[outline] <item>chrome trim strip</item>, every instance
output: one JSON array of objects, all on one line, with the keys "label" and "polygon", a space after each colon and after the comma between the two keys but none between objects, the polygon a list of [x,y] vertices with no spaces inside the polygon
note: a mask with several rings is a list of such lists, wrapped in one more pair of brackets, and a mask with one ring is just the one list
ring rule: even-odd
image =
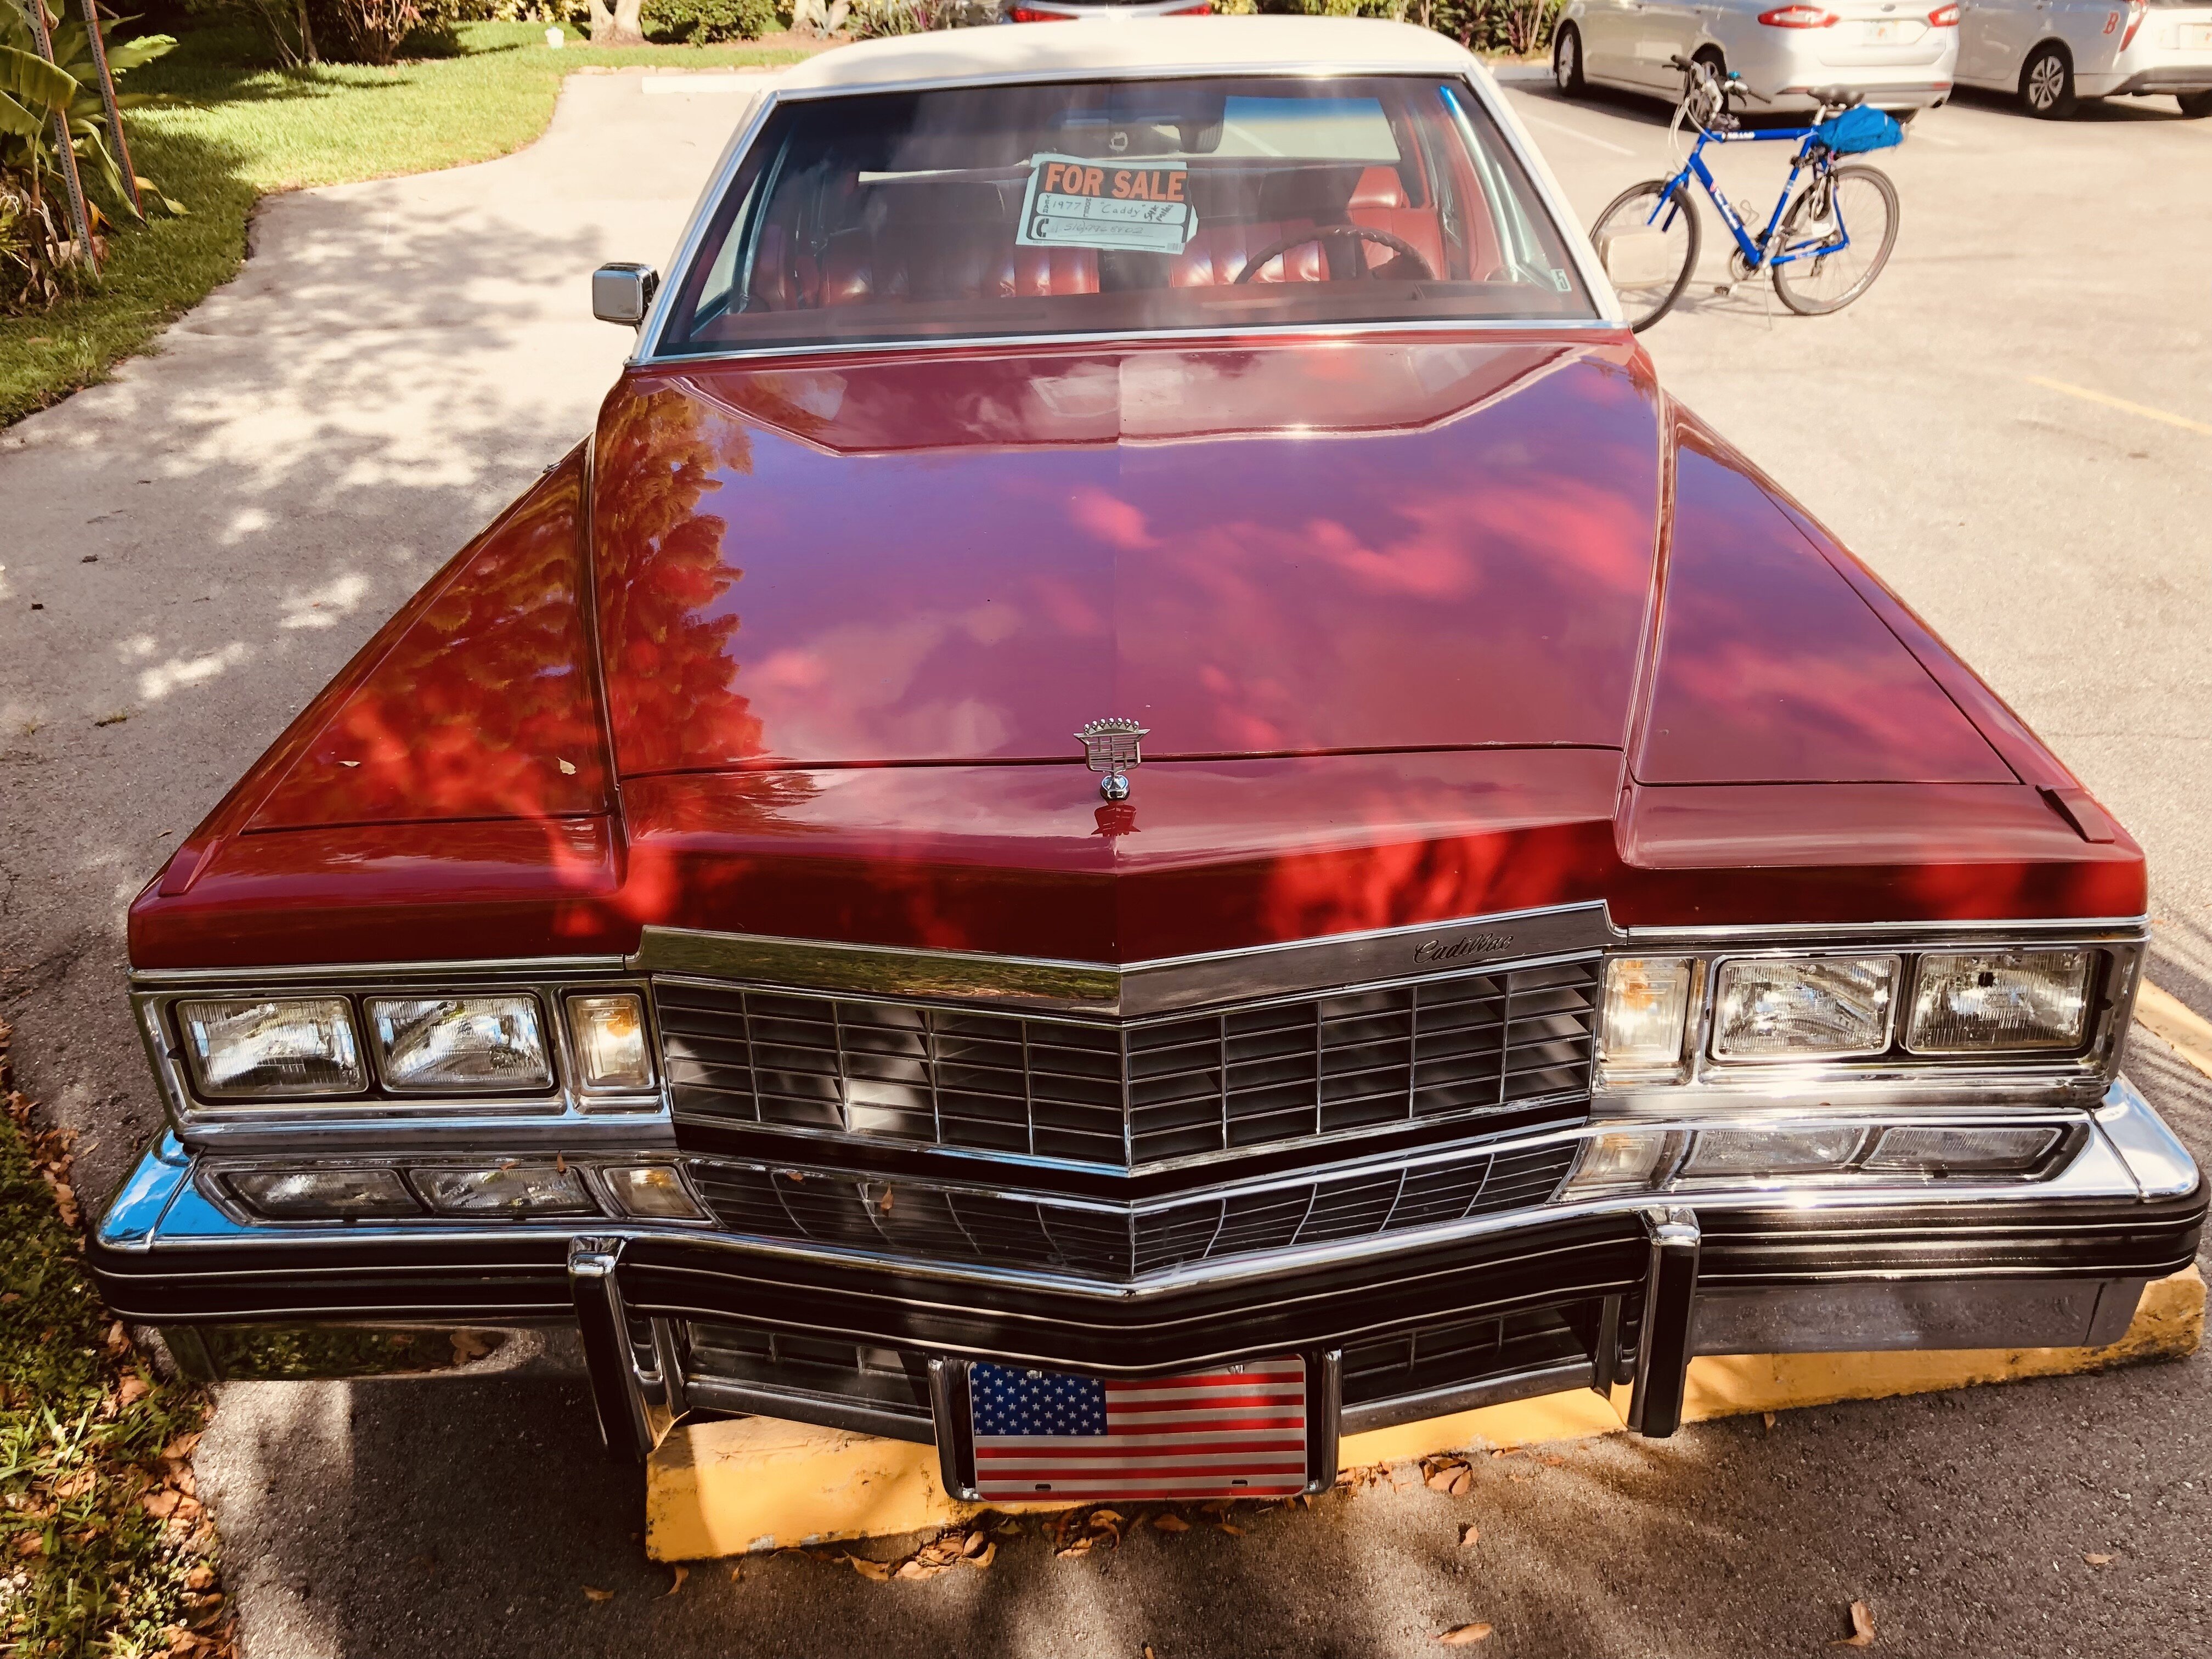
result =
[{"label": "chrome trim strip", "polygon": [[2077,935],[2087,944],[2111,939],[2148,939],[2148,914],[2130,917],[1956,920],[1632,927],[1621,930],[1622,941],[1629,946],[1661,943],[1690,945],[1710,942],[1717,950],[1740,941],[1764,940],[1816,945],[1827,939],[1857,940],[1910,938],[1914,949],[1942,949],[1944,940],[1958,935],[1960,944],[1984,943],[1989,934]]},{"label": "chrome trim strip", "polygon": [[[1505,1211],[1435,1228],[1388,1234],[1176,1269],[1136,1281],[1103,1281],[1008,1267],[987,1268],[842,1247],[789,1243],[684,1227],[659,1227],[632,1222],[592,1224],[596,1233],[624,1237],[684,1237],[706,1250],[798,1261],[839,1261],[896,1270],[906,1280],[988,1286],[1015,1285],[1113,1304],[1138,1303],[1185,1289],[1262,1279],[1285,1271],[1492,1236],[1558,1220],[1638,1213],[1665,1196],[1638,1191]],[[1705,1212],[1789,1206],[1843,1213],[1905,1201],[1962,1207],[2002,1200],[2141,1198],[2142,1188],[2107,1136],[2132,1137],[2126,1114],[2154,1115],[2133,1090],[2117,1087],[2106,1097],[2106,1134],[2090,1134],[2067,1167],[2043,1180],[1978,1184],[1965,1180],[1822,1188],[1790,1181],[1676,1194]],[[354,1241],[477,1237],[488,1240],[568,1241],[574,1229],[520,1222],[330,1227],[326,1236]],[[221,1232],[157,1237],[155,1246],[184,1273],[191,1255],[203,1249],[228,1250],[253,1235],[297,1241],[304,1230],[264,1224],[242,1226],[209,1207],[223,1222]],[[1990,1112],[1967,1110],[1892,1118],[1888,1121],[1988,1125],[1998,1120]],[[2005,1113],[2002,1120],[2083,1123],[2085,1113]],[[341,1269],[306,1267],[295,1271],[301,1285]],[[1565,1137],[1555,1134],[1512,1144],[1517,1150]],[[293,1308],[265,1317],[307,1313]]]},{"label": "chrome trim strip", "polygon": [[385,963],[262,965],[195,969],[131,969],[130,978],[133,990],[154,991],[181,988],[289,985],[297,983],[432,978],[442,982],[484,977],[544,979],[600,973],[621,975],[625,968],[620,955],[514,958],[466,958],[450,961],[416,960]]},{"label": "chrome trim strip", "polygon": [[1275,995],[1294,995],[1345,986],[1409,982],[1429,974],[1596,952],[1617,939],[1601,901],[1118,964],[810,940],[647,926],[629,964],[634,970],[870,996],[903,996],[995,1005],[1013,1002],[1073,1013],[1131,1018]]},{"label": "chrome trim strip", "polygon": [[[740,142],[733,144],[700,200],[627,362],[632,367],[665,368],[684,363],[793,356],[848,355],[863,350],[955,349],[981,344],[1029,345],[1249,334],[1254,330],[1137,331],[1055,336],[992,335],[933,340],[886,339],[781,349],[762,347],[694,356],[660,354],[672,295],[690,271],[715,210],[769,120],[783,103],[1008,85],[1237,77],[1304,79],[1334,76],[1413,76],[1464,83],[1491,118],[1553,222],[1597,314],[1589,319],[1437,320],[1409,325],[1432,330],[1470,326],[1552,331],[1565,327],[1619,331],[1625,324],[1620,303],[1581,226],[1538,150],[1487,75],[1471,64],[1457,70],[1434,62],[1352,65],[1321,62],[1151,66],[1141,72],[1104,72],[1097,68],[1017,71],[871,84],[767,88]],[[1333,325],[1331,330],[1409,326],[1406,325]],[[1279,331],[1303,337],[1322,331],[1317,328],[1293,327]]]},{"label": "chrome trim strip", "polygon": [[1595,1372],[1590,1361],[1583,1358],[1408,1395],[1343,1407],[1340,1416],[1341,1431],[1346,1435],[1381,1429],[1552,1393],[1593,1386]]}]

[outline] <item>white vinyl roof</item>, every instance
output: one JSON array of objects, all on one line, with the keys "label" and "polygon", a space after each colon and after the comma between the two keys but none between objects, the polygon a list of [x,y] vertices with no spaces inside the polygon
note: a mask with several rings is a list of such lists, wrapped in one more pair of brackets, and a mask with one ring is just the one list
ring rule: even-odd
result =
[{"label": "white vinyl roof", "polygon": [[1124,71],[1328,69],[1346,71],[1420,70],[1462,76],[1480,66],[1473,56],[1443,34],[1410,25],[1375,19],[1232,15],[1148,20],[1091,19],[1073,21],[977,27],[878,40],[821,52],[779,76],[779,88],[793,92],[1036,76],[1053,78],[1092,70],[1109,77]]}]

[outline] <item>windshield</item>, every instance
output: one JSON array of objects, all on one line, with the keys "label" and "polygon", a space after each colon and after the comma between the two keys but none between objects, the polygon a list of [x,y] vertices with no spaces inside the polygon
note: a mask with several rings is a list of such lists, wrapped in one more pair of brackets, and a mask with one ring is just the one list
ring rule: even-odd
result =
[{"label": "windshield", "polygon": [[998,86],[793,101],[775,109],[714,210],[697,255],[678,284],[658,349],[665,355],[884,340],[1390,321],[1594,318],[1595,311],[1531,185],[1464,82],[1395,76],[1358,78],[1209,78]]}]

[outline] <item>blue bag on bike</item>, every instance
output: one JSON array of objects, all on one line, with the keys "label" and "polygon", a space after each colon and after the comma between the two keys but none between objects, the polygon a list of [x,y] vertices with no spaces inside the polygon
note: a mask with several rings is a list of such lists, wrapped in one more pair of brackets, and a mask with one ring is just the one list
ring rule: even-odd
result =
[{"label": "blue bag on bike", "polygon": [[1903,128],[1894,118],[1880,110],[1860,104],[1813,128],[1814,139],[1838,155],[1861,153],[1897,145],[1902,142]]}]

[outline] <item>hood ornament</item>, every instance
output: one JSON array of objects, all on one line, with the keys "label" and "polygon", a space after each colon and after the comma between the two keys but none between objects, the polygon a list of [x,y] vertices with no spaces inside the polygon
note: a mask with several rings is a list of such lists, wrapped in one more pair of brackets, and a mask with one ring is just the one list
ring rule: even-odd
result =
[{"label": "hood ornament", "polygon": [[1121,801],[1130,794],[1130,785],[1125,769],[1141,764],[1140,740],[1149,731],[1132,719],[1109,718],[1091,721],[1074,735],[1085,744],[1087,767],[1093,772],[1104,774],[1100,784],[1100,793],[1109,801]]}]

